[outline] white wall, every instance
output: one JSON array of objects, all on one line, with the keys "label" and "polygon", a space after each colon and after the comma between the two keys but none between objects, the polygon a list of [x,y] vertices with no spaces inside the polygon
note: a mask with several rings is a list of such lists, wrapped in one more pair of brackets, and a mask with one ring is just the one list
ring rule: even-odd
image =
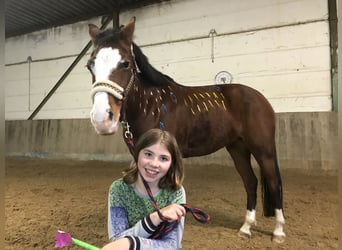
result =
[{"label": "white wall", "polygon": [[[135,39],[154,66],[174,78],[177,82],[187,85],[198,85],[213,84],[214,77],[220,70],[228,70],[233,76],[233,82],[240,82],[260,90],[270,101],[276,112],[295,112],[330,111],[332,107],[331,92],[329,34],[327,0],[260,0],[256,1],[244,0],[237,1],[217,0],[174,0],[121,13],[120,20],[123,25],[133,16],[137,17]],[[7,39],[5,48],[6,58],[6,119],[26,119],[54,85],[89,40],[87,24],[91,22],[99,25],[100,19],[96,18],[91,20],[74,24]],[[91,78],[85,67],[88,56],[85,57],[34,119],[72,118],[87,118],[91,107],[89,92],[91,87]],[[212,40],[209,34],[213,28],[217,33]],[[29,55],[34,61],[30,64],[25,61]],[[41,59],[53,59],[48,61],[36,62]]]}]

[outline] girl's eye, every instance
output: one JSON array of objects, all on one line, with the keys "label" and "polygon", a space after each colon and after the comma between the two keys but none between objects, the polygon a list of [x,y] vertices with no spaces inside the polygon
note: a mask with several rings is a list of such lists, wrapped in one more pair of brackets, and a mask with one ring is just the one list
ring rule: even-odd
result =
[{"label": "girl's eye", "polygon": [[149,152],[144,152],[144,154],[146,157],[150,157],[152,154]]},{"label": "girl's eye", "polygon": [[169,157],[164,156],[162,156],[161,159],[163,162],[171,160],[168,158]]}]

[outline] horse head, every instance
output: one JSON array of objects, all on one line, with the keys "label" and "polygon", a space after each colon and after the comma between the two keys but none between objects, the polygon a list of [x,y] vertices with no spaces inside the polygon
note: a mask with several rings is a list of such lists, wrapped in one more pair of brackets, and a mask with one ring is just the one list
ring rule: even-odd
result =
[{"label": "horse head", "polygon": [[88,69],[92,75],[93,87],[91,91],[91,95],[93,102],[92,109],[90,115],[92,124],[97,132],[102,135],[112,134],[116,132],[119,126],[122,107],[126,96],[135,79],[136,66],[132,51],[133,36],[135,25],[135,17],[127,25],[117,30],[109,29],[102,31],[95,25],[89,23],[89,34],[92,40],[93,46],[93,50],[87,64]]}]

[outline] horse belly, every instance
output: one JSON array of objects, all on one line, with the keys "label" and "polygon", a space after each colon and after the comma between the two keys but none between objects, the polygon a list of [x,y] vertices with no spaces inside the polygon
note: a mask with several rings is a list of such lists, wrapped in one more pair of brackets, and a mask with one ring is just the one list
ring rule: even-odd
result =
[{"label": "horse belly", "polygon": [[[232,121],[227,119],[227,115],[222,113],[215,116],[216,117],[211,116],[207,117],[202,117],[202,119],[198,119],[193,123],[186,126],[184,124],[178,127],[178,128],[175,132],[176,137],[184,158],[185,157],[201,156],[213,153],[222,148],[227,146],[231,143],[236,140],[237,136],[237,131],[234,126]],[[189,123],[189,118],[186,122]],[[183,127],[183,129],[179,128]]]}]

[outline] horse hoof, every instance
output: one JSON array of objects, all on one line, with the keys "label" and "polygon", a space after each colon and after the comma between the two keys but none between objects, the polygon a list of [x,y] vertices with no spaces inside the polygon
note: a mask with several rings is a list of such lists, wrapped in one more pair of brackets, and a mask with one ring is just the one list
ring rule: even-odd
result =
[{"label": "horse hoof", "polygon": [[251,238],[251,234],[241,231],[238,232],[239,237],[247,239],[250,239]]},{"label": "horse hoof", "polygon": [[272,240],[274,242],[280,244],[285,242],[285,240],[286,236],[284,235],[273,235]]}]

